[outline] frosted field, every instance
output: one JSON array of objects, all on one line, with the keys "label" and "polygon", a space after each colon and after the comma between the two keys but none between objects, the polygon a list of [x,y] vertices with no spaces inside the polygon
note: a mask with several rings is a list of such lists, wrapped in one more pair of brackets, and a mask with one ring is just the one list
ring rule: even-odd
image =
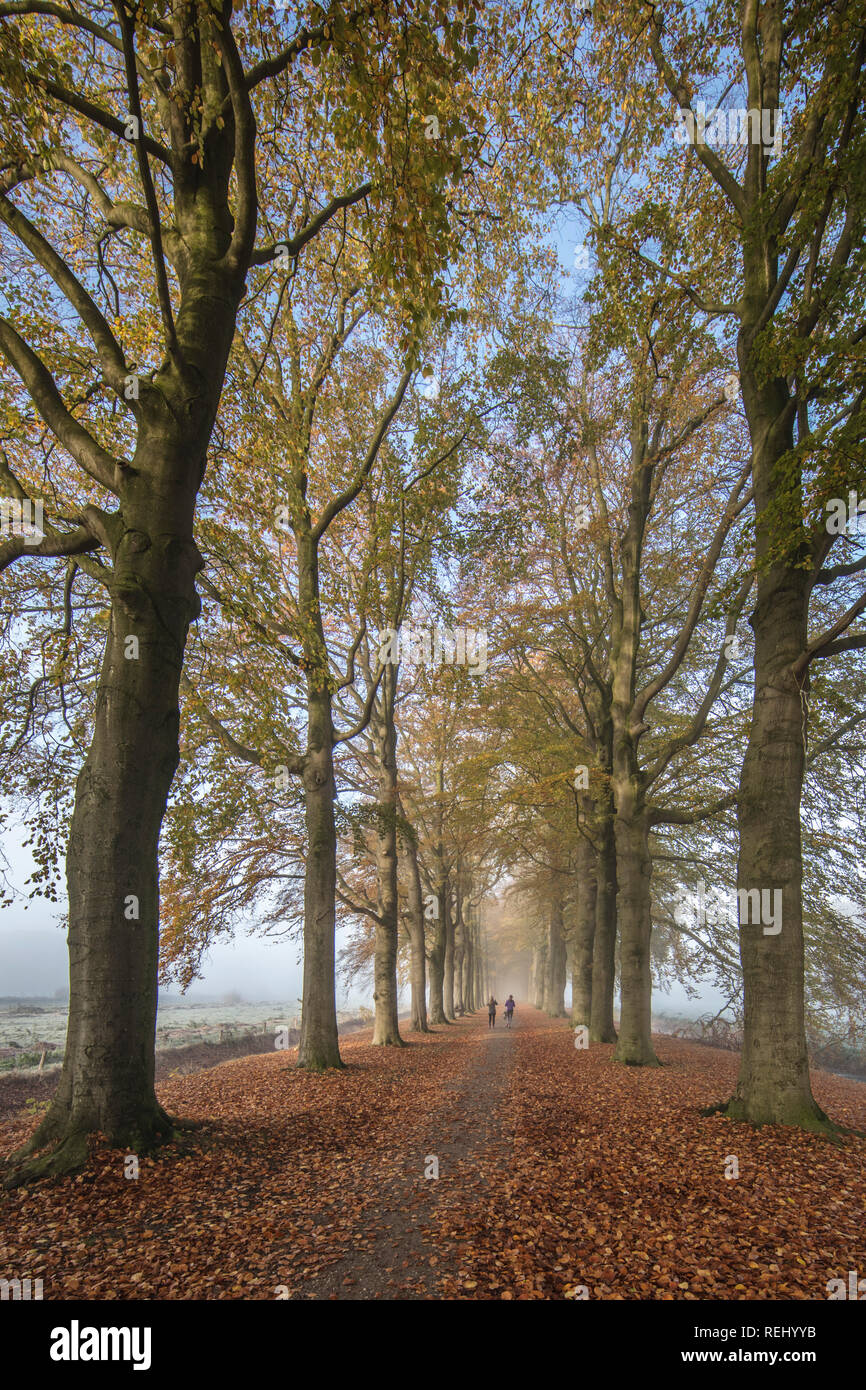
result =
[{"label": "frosted field", "polygon": [[[191,1001],[169,998],[161,1001],[158,1008],[156,1047],[160,1050],[200,1042],[216,1042],[233,1037],[239,1038],[278,1026],[299,1027],[299,1001],[279,1002],[269,1001],[232,1003],[213,1001]],[[0,1053],[4,1049],[38,1052],[41,1042],[53,1044],[59,1050],[48,1055],[46,1062],[59,1060],[65,1039],[67,1022],[67,1004],[51,999],[6,1000],[0,1001]],[[7,1069],[13,1064],[14,1058],[0,1056],[0,1069]],[[354,1013],[338,1013],[338,1021],[342,1023],[358,1016]]]}]

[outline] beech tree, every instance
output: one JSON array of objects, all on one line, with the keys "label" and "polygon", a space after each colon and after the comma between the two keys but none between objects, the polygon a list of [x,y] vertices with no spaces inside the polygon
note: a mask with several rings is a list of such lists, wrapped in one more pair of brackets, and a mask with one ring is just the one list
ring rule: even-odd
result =
[{"label": "beech tree", "polygon": [[[6,1176],[10,1186],[80,1167],[94,1133],[141,1154],[177,1132],[153,1092],[159,938],[164,976],[194,979],[209,943],[254,909],[267,930],[304,936],[301,1067],[338,1067],[334,932],[346,916],[362,920],[349,961],[373,964],[376,1043],[399,1047],[398,971],[411,979],[413,1029],[448,1024],[484,999],[503,959],[529,961],[538,1006],[561,1017],[571,963],[572,1019],[628,1066],[653,1066],[652,983],[712,973],[745,1031],[741,1069],[728,1117],[832,1131],[808,1084],[810,1027],[842,1038],[862,1002],[863,912],[839,890],[862,856],[862,686],[866,641],[864,292],[866,288],[866,18],[850,0],[710,0],[706,7],[600,0],[591,13],[513,5],[311,4],[297,25],[261,2],[0,0],[0,258],[6,278],[0,328],[0,753],[7,804],[31,829],[33,892],[57,902],[65,853],[71,998],[64,1065],[53,1104]],[[486,633],[484,671],[408,669],[381,636],[404,627]],[[550,231],[556,208],[578,210],[594,264],[567,305]],[[741,917],[693,924],[681,911],[686,874],[733,875]],[[415,393],[435,359],[446,390],[425,403]],[[745,668],[737,650],[745,614],[752,631]],[[621,1018],[614,1027],[618,938]],[[489,903],[496,884],[515,916]]]},{"label": "beech tree", "polygon": [[[374,971],[374,1043],[400,1045],[397,1005],[397,973],[399,901],[398,880],[400,841],[408,858],[408,912],[414,1028],[426,1032],[426,969],[424,915],[414,831],[405,820],[401,802],[398,751],[398,703],[407,697],[399,687],[412,684],[411,603],[429,584],[438,557],[447,553],[447,509],[456,499],[461,473],[461,456],[481,425],[472,409],[457,429],[449,382],[435,377],[435,410],[422,413],[403,466],[393,467],[375,497],[370,496],[360,516],[359,555],[364,537],[373,538],[372,560],[360,566],[346,563],[346,589],[361,637],[356,658],[366,691],[377,687],[366,730],[353,741],[353,752],[362,769],[358,789],[374,791],[376,802],[368,849],[377,866],[376,901],[360,896],[339,870],[338,898],[347,906],[370,918],[375,930]],[[354,697],[358,715],[364,714],[365,697],[352,684],[345,695]],[[439,440],[430,457],[427,452],[427,441]],[[383,653],[388,660],[378,676]]]},{"label": "beech tree", "polygon": [[[89,751],[78,778],[67,856],[71,998],[64,1069],[57,1096],[9,1181],[75,1168],[86,1156],[88,1135],[100,1129],[113,1142],[141,1152],[172,1134],[172,1123],[153,1097],[153,1046],[156,1007],[159,832],[178,757],[178,692],[187,633],[200,608],[195,581],[203,563],[193,535],[195,507],[239,310],[254,266],[293,265],[339,211],[357,205],[371,218],[383,282],[412,267],[420,319],[440,301],[435,258],[451,243],[441,190],[460,163],[457,142],[434,151],[424,137],[423,116],[431,103],[446,105],[453,68],[474,60],[461,41],[471,30],[437,7],[436,28],[388,6],[368,12],[316,7],[294,35],[255,6],[243,15],[203,1],[74,9],[25,1],[0,6],[5,39],[1,217],[5,244],[43,316],[33,317],[17,296],[0,325],[0,352],[56,444],[56,466],[43,498],[47,517],[38,546],[16,535],[0,546],[0,569],[22,560],[70,556],[109,592],[111,614]],[[333,127],[333,151],[353,153],[327,165],[334,184],[323,199],[299,197],[278,219],[280,236],[256,246],[260,202],[285,180],[284,143],[256,140],[286,106]],[[7,458],[6,486],[15,501],[32,502],[36,480]],[[56,223],[58,187],[73,208]],[[340,111],[331,119],[333,90],[340,90]]]},{"label": "beech tree", "polygon": [[[826,501],[862,486],[863,382],[854,354],[863,332],[866,26],[856,5],[790,5],[773,0],[712,7],[713,54],[721,79],[730,83],[751,115],[744,138],[716,147],[695,106],[707,73],[706,31],[697,32],[685,14],[663,19],[656,6],[643,8],[639,23],[660,82],[681,113],[681,128],[692,133],[685,154],[698,172],[699,199],[677,213],[703,232],[700,265],[690,256],[682,268],[690,293],[735,330],[737,363],[751,442],[751,468],[758,518],[755,546],[756,602],[749,618],[755,635],[753,717],[737,795],[740,841],[737,887],[748,893],[757,886],[782,894],[783,929],[775,935],[740,917],[740,944],[745,990],[745,1035],[740,1077],[726,1113],[753,1123],[779,1122],[826,1130],[828,1121],[811,1096],[804,1021],[801,803],[810,674],[816,662],[865,645],[856,623],[866,607],[866,594],[845,582],[866,567],[862,555],[827,564],[846,533],[829,528]],[[820,627],[810,625],[810,605],[819,586],[841,585],[832,622]]]}]

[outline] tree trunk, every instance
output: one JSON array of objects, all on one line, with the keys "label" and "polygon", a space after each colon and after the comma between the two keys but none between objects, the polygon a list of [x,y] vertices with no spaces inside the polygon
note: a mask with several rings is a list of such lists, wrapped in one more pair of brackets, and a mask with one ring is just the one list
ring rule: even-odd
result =
[{"label": "tree trunk", "polygon": [[545,1006],[545,984],[547,976],[549,948],[547,934],[536,949],[536,964],[534,1006],[538,1009],[543,1010]]},{"label": "tree trunk", "polygon": [[[765,921],[744,920],[752,915],[741,908],[739,934],[744,983],[744,1040],[737,1086],[726,1113],[754,1124],[781,1123],[825,1131],[830,1123],[812,1096],[805,1033],[800,802],[804,770],[805,697],[791,668],[806,646],[809,596],[806,572],[780,565],[762,568],[759,563],[756,607],[750,621],[755,634],[755,684],[752,722],[739,785],[738,817],[740,840],[737,885],[743,905],[742,890],[769,890],[772,904],[776,890],[781,890],[781,931],[764,932]],[[781,412],[783,383],[770,401],[760,398],[745,372],[743,382],[752,439],[764,438],[766,447],[753,450],[753,471],[759,517],[772,495],[775,461],[788,442],[764,427]],[[766,549],[765,529],[758,523],[758,560]]]},{"label": "tree trunk", "polygon": [[637,807],[632,815],[618,814],[616,822],[617,875],[619,884],[618,909],[621,937],[621,1010],[619,1038],[614,1058],[628,1065],[659,1065],[651,1040],[651,881],[652,865],[648,847],[648,826],[645,812]]},{"label": "tree trunk", "polygon": [[429,968],[430,994],[428,1015],[430,1023],[439,1024],[448,1022],[445,1012],[444,999],[446,936],[445,918],[448,889],[447,881],[441,887],[437,897],[437,913],[429,959]]},{"label": "tree trunk", "polygon": [[480,907],[476,914],[475,925],[475,951],[477,966],[477,994],[482,1008],[489,997],[488,987],[486,953],[482,933]]},{"label": "tree trunk", "polygon": [[614,1019],[615,966],[617,923],[617,866],[611,802],[608,798],[598,829],[599,847],[596,866],[596,919],[593,951],[590,1041],[594,1043],[616,1043],[617,1035]]},{"label": "tree trunk", "polygon": [[426,953],[424,905],[415,839],[411,827],[405,826],[401,836],[405,862],[407,866],[408,896],[408,928],[410,944],[410,967],[412,1032],[428,1033],[426,995]]},{"label": "tree trunk", "polygon": [[[110,626],[98,685],[93,738],[77,782],[66,864],[69,906],[70,1005],[65,1055],[58,1090],[42,1123],[14,1160],[20,1160],[51,1143],[56,1147],[16,1169],[8,1185],[75,1170],[87,1160],[89,1135],[99,1131],[114,1145],[141,1155],[172,1135],[173,1125],[154,1095],[154,1053],[157,1000],[159,899],[158,844],[167,799],[179,758],[179,683],[188,627],[199,608],[194,579],[202,561],[192,539],[193,491],[180,506],[169,492],[169,508],[161,513],[149,495],[128,498],[113,558],[114,575]],[[138,656],[127,657],[129,636],[138,639]]]},{"label": "tree trunk", "polygon": [[466,910],[465,923],[464,991],[464,1005],[466,1012],[473,1013],[478,1006],[478,1001],[475,994],[475,961],[474,930],[472,922],[472,906],[470,901]]},{"label": "tree trunk", "polygon": [[335,991],[335,952],[336,832],[334,806],[336,792],[333,768],[333,733],[331,701],[328,687],[312,687],[308,693],[308,728],[307,759],[303,776],[307,849],[304,898],[304,957],[302,1014],[298,1066],[315,1071],[342,1067],[338,1039]]},{"label": "tree trunk", "polygon": [[338,1039],[335,991],[336,865],[335,785],[333,759],[334,734],[328,658],[321,618],[317,548],[308,528],[298,534],[299,609],[306,619],[304,646],[307,678],[307,743],[303,775],[307,848],[304,897],[304,955],[302,1016],[298,1066],[315,1071],[342,1067]]},{"label": "tree trunk", "polygon": [[572,950],[572,1022],[574,1026],[591,1024],[593,953],[596,924],[596,902],[597,894],[596,853],[592,843],[585,835],[580,835],[577,848],[577,874],[575,923]]},{"label": "tree trunk", "polygon": [[455,1016],[461,1016],[465,1013],[464,988],[464,963],[466,951],[465,946],[465,926],[463,918],[463,896],[461,890],[461,877],[458,870],[456,883],[455,906],[454,945],[454,968]]},{"label": "tree trunk", "polygon": [[[179,758],[179,686],[189,626],[201,612],[194,577],[203,564],[193,537],[195,508],[255,234],[254,216],[232,267],[227,264],[231,223],[224,186],[199,166],[200,197],[184,199],[175,184],[175,214],[188,257],[175,322],[176,357],[167,357],[143,393],[133,465],[118,477],[119,509],[101,516],[112,563],[110,624],[97,690],[92,742],[77,782],[66,864],[69,910],[70,1005],[66,1048],[58,1090],[42,1123],[14,1160],[34,1155],[8,1175],[7,1186],[73,1170],[86,1162],[89,1133],[101,1132],[114,1144],[140,1154],[172,1135],[172,1122],[156,1101],[153,1087],[159,922],[158,843],[167,800]],[[214,132],[214,167],[221,171],[226,153]],[[227,122],[225,140],[234,138]]]},{"label": "tree trunk", "polygon": [[567,960],[566,945],[563,926],[563,909],[561,896],[557,896],[550,905],[548,923],[548,945],[545,976],[544,997],[544,1010],[553,1017],[566,1016],[564,997],[567,975]]},{"label": "tree trunk", "polygon": [[437,897],[437,917],[429,959],[430,996],[429,1017],[432,1024],[449,1022],[445,1008],[445,986],[447,935],[447,918],[449,887],[444,863],[443,822],[444,768],[441,760],[436,767],[436,856],[440,876]]},{"label": "tree trunk", "polygon": [[[754,1124],[783,1123],[825,1132],[833,1128],[811,1093],[805,1033],[801,823],[800,819],[807,713],[808,666],[798,674],[796,667],[806,648],[810,599],[807,552],[770,562],[770,550],[779,537],[804,538],[803,460],[790,457],[795,443],[816,426],[807,405],[811,381],[821,381],[822,367],[801,374],[790,367],[789,326],[778,316],[786,312],[786,295],[779,296],[779,258],[786,255],[791,228],[821,257],[809,266],[807,284],[815,276],[822,289],[818,297],[807,291],[796,345],[804,363],[836,319],[833,284],[848,261],[843,235],[827,265],[829,275],[817,269],[826,246],[824,230],[850,209],[847,179],[826,163],[828,202],[822,207],[817,200],[792,202],[784,219],[766,215],[767,206],[778,207],[795,184],[773,184],[760,143],[749,145],[742,182],[741,245],[743,273],[737,350],[744,409],[749,427],[756,516],[756,605],[750,621],[755,635],[753,715],[739,785],[738,816],[740,842],[737,881],[740,903],[739,939],[744,982],[744,1037],[739,1076],[727,1114]],[[761,60],[746,63],[749,107],[776,108],[781,74],[788,67],[784,7],[763,5],[760,16]],[[831,154],[852,113],[843,100],[821,116],[822,138]],[[745,893],[768,892],[771,905],[781,893],[781,923],[750,920]],[[821,447],[829,478],[840,483],[849,464],[850,440],[834,456],[831,430]],[[777,376],[767,370],[775,355]]]},{"label": "tree trunk", "polygon": [[396,682],[396,666],[384,668],[373,729],[379,767],[379,787],[376,850],[378,886],[378,916],[375,927],[374,994],[375,1011],[373,1045],[404,1046],[399,1031],[397,969],[398,938],[397,827],[397,771],[396,756],[397,736],[394,718],[394,702]]},{"label": "tree trunk", "polygon": [[483,1007],[484,993],[482,971],[483,964],[482,957],[482,947],[480,933],[480,914],[477,907],[473,915],[473,925],[472,929],[473,939],[474,977],[473,989],[477,1008]]},{"label": "tree trunk", "polygon": [[443,1002],[446,1021],[453,1021],[455,1015],[454,1004],[455,937],[454,932],[454,920],[451,908],[450,884],[444,896],[444,911],[445,915],[444,926],[445,951],[444,956],[444,979]]}]

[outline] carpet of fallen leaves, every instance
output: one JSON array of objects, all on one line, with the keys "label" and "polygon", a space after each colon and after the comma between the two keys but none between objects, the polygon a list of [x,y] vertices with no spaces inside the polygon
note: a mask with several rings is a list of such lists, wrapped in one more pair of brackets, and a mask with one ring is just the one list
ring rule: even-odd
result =
[{"label": "carpet of fallen leaves", "polygon": [[[473,1015],[399,1050],[372,1048],[368,1032],[341,1042],[346,1070],[310,1076],[291,1066],[293,1053],[246,1057],[158,1085],[164,1107],[201,1123],[188,1142],[141,1161],[138,1180],[124,1178],[124,1153],[97,1144],[87,1172],[50,1186],[41,1184],[0,1197],[0,1277],[43,1278],[45,1299],[425,1299],[827,1299],[827,1280],[866,1270],[866,1138],[848,1135],[839,1146],[785,1127],[753,1130],[699,1110],[731,1093],[737,1056],[664,1037],[655,1040],[663,1068],[649,1071],[616,1066],[608,1046],[578,1052],[567,1024],[522,1007],[514,1030],[488,1030],[486,1018]],[[816,1071],[812,1079],[819,1103],[843,1125],[866,1129],[866,1086]],[[21,1144],[36,1120],[23,1112],[0,1126],[0,1153]]]}]

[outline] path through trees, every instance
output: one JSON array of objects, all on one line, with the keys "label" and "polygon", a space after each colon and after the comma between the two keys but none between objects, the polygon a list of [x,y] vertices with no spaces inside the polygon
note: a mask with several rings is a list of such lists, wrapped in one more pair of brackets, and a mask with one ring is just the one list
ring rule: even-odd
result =
[{"label": "path through trees", "polygon": [[[659,1036],[653,1042],[664,1065],[647,1073],[609,1065],[612,1046],[578,1050],[567,1022],[548,1018],[520,999],[514,1029],[489,1031],[483,1012],[431,1033],[395,1053],[372,1046],[372,1033],[341,1041],[347,1069],[320,1076],[287,1069],[292,1054],[245,1058],[158,1086],[161,1103],[187,1111],[204,1124],[185,1155],[172,1148],[142,1164],[139,1182],[127,1182],[116,1152],[100,1148],[87,1182],[40,1189],[39,1197],[13,1195],[4,1215],[3,1259],[44,1279],[47,1298],[536,1299],[827,1298],[827,1280],[863,1260],[864,1139],[840,1149],[810,1134],[744,1128],[700,1109],[723,1093],[737,1072],[733,1055]],[[815,1072],[816,1095],[847,1123],[866,1127],[866,1086]],[[26,1129],[26,1116],[2,1127],[6,1144]]]}]

